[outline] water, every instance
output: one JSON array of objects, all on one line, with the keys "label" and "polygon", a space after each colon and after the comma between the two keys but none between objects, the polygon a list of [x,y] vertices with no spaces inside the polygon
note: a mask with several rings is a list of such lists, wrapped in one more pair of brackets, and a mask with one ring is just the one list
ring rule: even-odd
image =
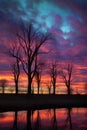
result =
[{"label": "water", "polygon": [[49,109],[41,110],[29,111],[31,110],[26,111],[22,111],[8,112],[4,112],[0,113],[0,130],[87,130],[87,108],[59,108],[57,109]]}]

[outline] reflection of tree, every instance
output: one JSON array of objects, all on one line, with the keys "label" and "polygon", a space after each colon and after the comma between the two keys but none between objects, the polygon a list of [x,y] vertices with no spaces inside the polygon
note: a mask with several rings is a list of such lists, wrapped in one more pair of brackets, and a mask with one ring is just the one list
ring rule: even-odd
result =
[{"label": "reflection of tree", "polygon": [[26,124],[26,128],[25,126],[24,130],[33,130],[31,122],[31,116],[33,121],[33,115],[34,111],[30,110],[28,110],[27,113]]},{"label": "reflection of tree", "polygon": [[52,128],[53,130],[57,130],[57,122],[56,113],[56,109],[54,107],[53,111],[53,115],[52,122]]},{"label": "reflection of tree", "polygon": [[47,113],[48,118],[51,117],[51,109],[48,109],[46,115]]},{"label": "reflection of tree", "polygon": [[12,130],[18,130],[17,121],[17,111],[15,111],[14,120],[14,121],[13,125]]},{"label": "reflection of tree", "polygon": [[41,129],[41,120],[39,110],[37,112],[37,116],[35,124],[35,126],[34,130],[37,130]]},{"label": "reflection of tree", "polygon": [[32,115],[31,110],[28,110],[27,113],[27,120],[26,129],[24,130],[32,130],[31,119],[31,113]]},{"label": "reflection of tree", "polygon": [[66,119],[64,128],[66,128],[68,123],[70,124],[70,130],[73,130],[72,122],[71,115],[72,108],[68,108],[67,111],[67,118]]}]

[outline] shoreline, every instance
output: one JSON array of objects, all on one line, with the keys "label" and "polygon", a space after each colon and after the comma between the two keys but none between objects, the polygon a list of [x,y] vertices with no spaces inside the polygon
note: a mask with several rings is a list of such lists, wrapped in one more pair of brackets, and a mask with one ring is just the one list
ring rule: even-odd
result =
[{"label": "shoreline", "polygon": [[0,97],[0,111],[5,111],[20,110],[28,110],[26,109],[30,110],[33,109],[31,110],[39,109],[54,108],[65,108],[80,107],[87,107],[87,95],[34,95],[18,94],[19,95],[13,94],[1,94]]}]

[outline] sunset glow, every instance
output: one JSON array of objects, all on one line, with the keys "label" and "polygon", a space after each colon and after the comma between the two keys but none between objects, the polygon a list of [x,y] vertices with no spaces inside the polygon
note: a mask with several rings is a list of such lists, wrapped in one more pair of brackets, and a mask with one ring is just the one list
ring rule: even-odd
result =
[{"label": "sunset glow", "polygon": [[[66,2],[63,0],[12,0],[6,1],[8,0],[0,0],[0,81],[1,79],[5,79],[9,82],[8,83],[7,87],[9,88],[14,87],[14,78],[12,74],[11,65],[14,61],[14,59],[8,55],[8,50],[11,44],[16,41],[18,45],[18,42],[14,34],[18,30],[22,20],[25,24],[26,23],[32,22],[34,26],[35,29],[39,28],[40,32],[44,34],[48,32],[52,33],[53,39],[50,43],[47,43],[47,45],[41,47],[41,51],[43,51],[48,54],[44,54],[39,57],[43,61],[44,61],[47,66],[43,68],[42,73],[41,82],[41,86],[43,90],[43,94],[48,92],[47,86],[47,82],[49,82],[50,78],[47,72],[49,67],[48,68],[48,63],[52,63],[53,60],[57,59],[57,61],[59,65],[58,70],[60,70],[60,66],[66,66],[68,62],[69,63],[73,63],[73,79],[72,84],[73,94],[80,94],[78,93],[84,94],[87,92],[87,88],[85,86],[87,83],[87,2],[84,0],[66,0]],[[19,83],[19,89],[27,90],[27,78],[21,66],[21,73]],[[62,93],[66,93],[66,87],[63,82],[63,81],[60,76],[58,76],[57,83],[57,92],[55,92],[59,94]],[[33,84],[33,86],[36,94],[37,89],[36,88],[37,86],[35,78]],[[10,92],[10,90],[5,90],[6,93]],[[14,88],[13,92],[13,94],[15,90]],[[1,88],[0,91],[1,93]]]}]

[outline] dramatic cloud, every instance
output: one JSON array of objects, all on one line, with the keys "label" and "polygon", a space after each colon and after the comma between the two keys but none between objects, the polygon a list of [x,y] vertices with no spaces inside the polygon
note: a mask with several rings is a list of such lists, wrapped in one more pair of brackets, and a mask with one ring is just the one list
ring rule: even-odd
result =
[{"label": "dramatic cloud", "polygon": [[[47,58],[51,60],[53,58],[53,54],[58,54],[58,59],[63,62],[72,61],[76,64],[80,66],[84,66],[83,70],[80,71],[82,75],[86,76],[87,72],[87,69],[85,72],[85,66],[87,66],[87,40],[87,1],[85,0],[37,0],[0,0],[0,53],[1,51],[0,60],[0,69],[7,68],[4,70],[9,70],[8,63],[8,56],[6,59],[6,56],[2,57],[3,53],[9,45],[12,41],[13,37],[12,33],[18,28],[21,22],[22,21],[26,23],[31,22],[33,23],[35,28],[39,27],[41,32],[45,33],[48,31],[52,33],[54,35],[55,39],[51,44],[41,49],[46,51],[51,50],[51,54],[45,58],[47,59]],[[6,63],[5,64],[5,65],[2,64]]]}]

